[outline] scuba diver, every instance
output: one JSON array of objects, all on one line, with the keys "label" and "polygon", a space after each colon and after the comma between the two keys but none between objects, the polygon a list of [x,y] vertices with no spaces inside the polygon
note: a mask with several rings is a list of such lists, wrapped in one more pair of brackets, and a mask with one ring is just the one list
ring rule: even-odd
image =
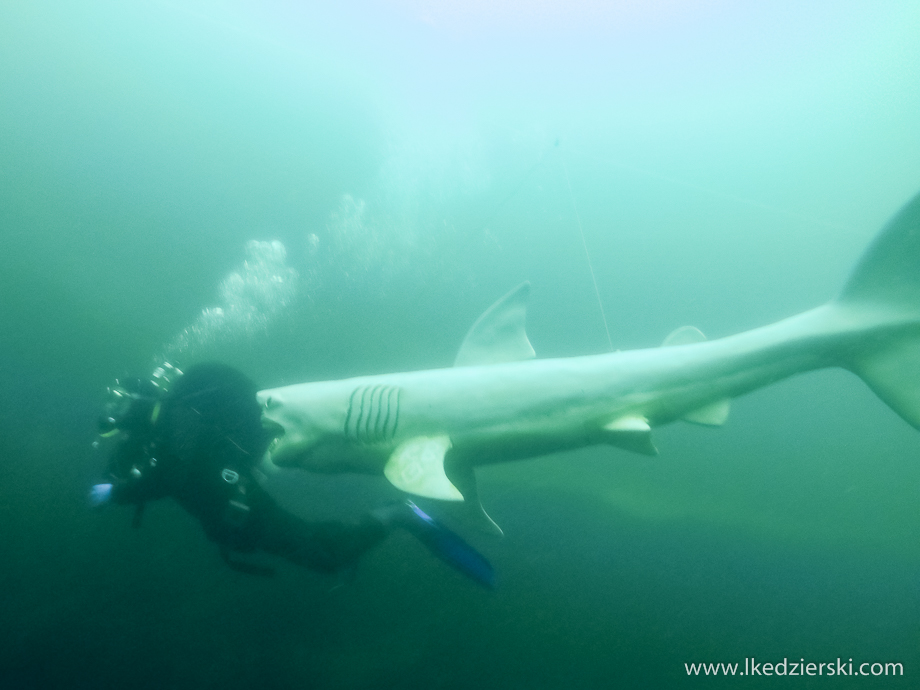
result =
[{"label": "scuba diver", "polygon": [[92,505],[117,504],[135,506],[134,527],[139,526],[146,502],[170,497],[200,522],[208,538],[217,544],[226,563],[237,571],[270,576],[274,569],[240,559],[239,555],[262,551],[316,571],[331,573],[355,566],[361,555],[383,540],[395,526],[408,530],[441,559],[486,587],[495,587],[494,571],[486,559],[455,533],[444,527],[408,500],[369,512],[357,523],[305,521],[282,509],[257,481],[257,468],[272,439],[272,432],[263,428],[256,385],[236,369],[221,364],[202,364],[183,372],[168,365],[157,369],[152,380],[134,379],[120,383],[111,390],[112,397],[100,421],[100,436],[115,440],[108,467],[109,482],[95,485],[89,494]]}]

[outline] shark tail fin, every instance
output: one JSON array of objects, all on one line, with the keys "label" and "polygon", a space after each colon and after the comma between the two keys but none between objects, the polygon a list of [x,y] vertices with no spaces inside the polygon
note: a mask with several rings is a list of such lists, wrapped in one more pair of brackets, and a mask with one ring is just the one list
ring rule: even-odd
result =
[{"label": "shark tail fin", "polygon": [[908,423],[920,430],[920,194],[917,194],[890,220],[864,254],[835,303],[853,318],[861,320],[871,317],[881,327],[873,328],[873,336],[865,340],[847,355],[847,367],[862,378],[873,391]]}]

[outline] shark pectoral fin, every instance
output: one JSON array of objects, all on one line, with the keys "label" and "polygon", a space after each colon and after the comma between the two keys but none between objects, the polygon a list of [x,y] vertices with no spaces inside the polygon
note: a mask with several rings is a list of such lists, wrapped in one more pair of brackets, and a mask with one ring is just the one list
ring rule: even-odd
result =
[{"label": "shark pectoral fin", "polygon": [[481,503],[478,493],[478,488],[473,467],[467,463],[455,462],[447,465],[446,469],[451,481],[461,492],[464,498],[464,503],[452,509],[452,515],[460,522],[471,526],[483,533],[499,537],[503,536],[503,532],[485,511]]},{"label": "shark pectoral fin", "polygon": [[464,497],[446,476],[444,469],[444,456],[452,445],[448,435],[429,437],[416,437],[401,443],[391,455],[384,469],[384,475],[396,487],[409,493],[440,500],[463,501]]},{"label": "shark pectoral fin", "polygon": [[631,451],[647,455],[657,455],[658,452],[651,439],[651,428],[646,418],[636,415],[630,415],[619,417],[601,427],[603,442]]},{"label": "shark pectoral fin", "polygon": [[453,366],[468,366],[493,364],[531,359],[536,355],[526,335],[525,326],[526,308],[530,290],[530,284],[525,282],[507,294],[491,306],[473,325],[465,337]]},{"label": "shark pectoral fin", "polygon": [[710,426],[721,426],[727,420],[730,410],[730,399],[726,398],[715,402],[684,415],[683,420],[698,424]]}]

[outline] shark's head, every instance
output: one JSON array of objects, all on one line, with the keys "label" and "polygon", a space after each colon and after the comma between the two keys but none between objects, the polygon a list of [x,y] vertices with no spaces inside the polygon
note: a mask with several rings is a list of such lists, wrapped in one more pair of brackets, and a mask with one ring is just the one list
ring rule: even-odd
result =
[{"label": "shark's head", "polygon": [[288,467],[301,465],[307,460],[318,439],[318,434],[309,417],[310,406],[297,393],[298,386],[285,387],[257,392],[257,400],[262,410],[262,426],[274,439],[269,446],[268,455],[271,462],[280,467]]}]

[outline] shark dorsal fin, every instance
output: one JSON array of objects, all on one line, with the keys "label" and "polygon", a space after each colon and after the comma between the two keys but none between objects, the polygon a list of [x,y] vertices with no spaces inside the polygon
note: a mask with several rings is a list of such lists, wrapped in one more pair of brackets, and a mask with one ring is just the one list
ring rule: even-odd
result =
[{"label": "shark dorsal fin", "polygon": [[526,334],[525,327],[526,308],[530,290],[530,282],[524,282],[496,302],[476,321],[467,334],[461,346],[454,365],[459,367],[503,363],[533,358],[535,354]]},{"label": "shark dorsal fin", "polygon": [[706,341],[706,337],[698,328],[691,326],[683,326],[675,330],[668,335],[662,343],[662,347],[685,345]]}]

